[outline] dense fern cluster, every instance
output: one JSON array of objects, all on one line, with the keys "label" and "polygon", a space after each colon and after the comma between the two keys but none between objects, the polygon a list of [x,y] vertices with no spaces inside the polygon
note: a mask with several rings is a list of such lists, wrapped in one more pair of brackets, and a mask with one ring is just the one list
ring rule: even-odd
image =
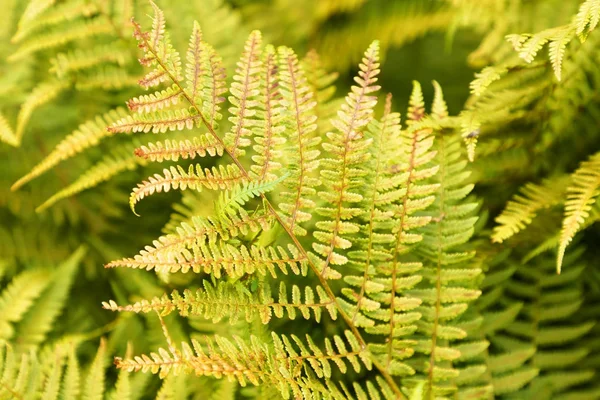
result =
[{"label": "dense fern cluster", "polygon": [[[18,152],[38,145],[39,150],[21,156],[31,171],[7,160],[13,194],[0,202],[0,218],[8,222],[0,234],[0,282],[0,398],[174,398],[415,399],[600,399],[597,328],[600,281],[595,267],[600,171],[598,152],[599,1],[457,1],[436,3],[326,0],[317,2],[213,0],[177,5],[140,1],[11,1],[8,11],[22,14],[14,32],[0,32],[14,42],[7,60],[19,74],[0,82],[0,140]],[[466,27],[483,38],[467,61],[478,68],[462,112],[446,101],[439,82],[423,87],[413,80],[405,115],[381,88],[393,63],[383,64],[387,50],[432,30],[448,29],[445,45],[461,41],[460,30]],[[332,65],[343,72],[354,60],[359,65],[345,97],[338,97]],[[40,139],[44,117],[53,130],[52,111],[76,108],[81,115],[56,118],[61,135]],[[128,197],[121,190],[144,173],[129,195],[129,206],[138,219],[124,212]],[[280,41],[317,47],[301,56]],[[173,212],[159,237],[152,228],[164,223],[174,198]],[[150,28],[142,21],[145,14],[153,15]],[[66,260],[55,269],[46,267],[58,259]],[[105,362],[113,355],[116,370]],[[58,187],[44,173],[58,177]],[[148,92],[137,94],[134,82]],[[101,188],[78,194],[107,181]]]}]

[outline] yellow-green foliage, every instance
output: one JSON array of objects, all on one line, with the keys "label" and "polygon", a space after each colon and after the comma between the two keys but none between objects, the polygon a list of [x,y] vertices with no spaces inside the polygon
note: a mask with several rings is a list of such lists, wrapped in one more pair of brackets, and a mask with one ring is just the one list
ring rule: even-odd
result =
[{"label": "yellow-green foliage", "polygon": [[[0,307],[0,398],[89,399],[411,399],[600,399],[597,300],[600,296],[596,253],[600,167],[598,131],[600,112],[599,0],[568,2],[541,0],[539,11],[527,1],[441,1],[435,4],[373,0],[274,1],[206,0],[191,4],[146,1],[12,0],[9,11],[23,15],[14,28],[10,53],[0,48],[16,71],[14,80],[1,80],[0,142],[21,158],[30,172],[7,157],[6,201],[0,200],[0,251]],[[462,30],[481,39],[466,60],[479,70],[459,87],[472,95],[458,105],[451,81],[424,86],[395,64],[399,58],[392,49],[429,32],[447,30],[445,39],[427,37],[422,44],[473,46]],[[413,89],[386,94],[386,84],[400,77]],[[73,255],[53,269],[45,258],[52,252]],[[353,62],[352,81],[326,68],[347,72]],[[40,190],[56,177],[59,190]],[[449,54],[439,52],[440,65]]]}]

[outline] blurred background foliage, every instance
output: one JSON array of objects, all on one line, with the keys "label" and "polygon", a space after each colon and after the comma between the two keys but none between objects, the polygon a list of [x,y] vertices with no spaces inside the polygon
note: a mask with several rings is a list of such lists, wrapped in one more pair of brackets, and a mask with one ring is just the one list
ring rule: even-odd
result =
[{"label": "blurred background foliage", "polygon": [[[68,198],[38,213],[35,208],[74,181],[130,138],[117,138],[89,149],[84,156],[72,157],[13,193],[10,187],[44,158],[67,135],[84,122],[121,105],[138,92],[136,79],[141,74],[128,20],[117,16],[150,14],[147,1],[79,1],[80,5],[92,7],[91,17],[111,20],[111,30],[102,40],[106,43],[117,42],[122,55],[115,68],[94,72],[56,73],[57,54],[86,47],[97,39],[93,36],[22,53],[23,44],[11,40],[29,12],[61,7],[70,1],[3,0],[0,34],[0,129],[13,131],[20,145],[0,144],[0,310],[9,310],[10,290],[20,293],[29,290],[31,300],[8,317],[0,315],[0,337],[18,348],[39,351],[69,340],[76,344],[81,367],[91,365],[102,337],[107,338],[102,367],[108,369],[106,387],[112,389],[118,376],[108,363],[110,355],[124,354],[129,341],[138,355],[164,345],[163,335],[156,317],[109,313],[99,306],[109,298],[125,303],[162,294],[174,287],[193,285],[193,277],[173,276],[167,280],[139,270],[103,269],[108,261],[127,256],[159,236],[174,212],[202,214],[205,204],[192,194],[168,193],[140,205],[142,220],[131,214],[127,202],[130,188],[159,167],[124,160],[122,172],[94,188]],[[362,52],[374,38],[380,40],[383,52],[381,83],[384,91],[394,93],[395,108],[405,111],[413,79],[422,82],[426,98],[431,99],[433,89],[427,83],[434,78],[442,85],[451,115],[479,102],[470,93],[469,84],[480,69],[518,57],[504,38],[509,33],[533,32],[568,23],[581,2],[572,0],[198,0],[172,2],[161,0],[156,2],[165,12],[175,46],[184,50],[194,19],[202,26],[206,41],[214,45],[231,69],[250,30],[261,29],[268,43],[289,45],[301,55],[314,48],[328,70],[339,73],[337,96],[346,93]],[[568,120],[581,119],[581,126],[571,126],[559,141],[546,125],[529,117],[483,127],[474,167],[479,185],[476,190],[493,218],[524,183],[572,172],[591,150],[598,149],[598,94],[594,72],[586,78],[597,92],[583,96],[573,107],[582,117],[571,115]],[[234,384],[182,377],[160,381],[138,373],[132,386],[139,389],[132,398],[153,397],[162,385],[179,399],[193,393],[196,399],[219,398],[235,389]],[[507,263],[517,263],[561,224],[552,211],[510,245],[513,256]],[[222,330],[232,333],[235,328],[192,318],[186,325],[171,316],[166,321],[174,338]],[[53,299],[56,309],[44,329],[26,324],[46,296]],[[589,263],[597,262],[598,233],[591,230],[582,239]],[[480,233],[491,255],[501,254],[500,248],[487,243],[492,217]],[[589,272],[587,285],[597,298],[600,288],[597,272]],[[527,113],[540,107],[531,102],[521,108]],[[34,97],[41,84],[54,84],[55,92],[45,87]],[[550,107],[539,111],[545,115],[556,111]],[[552,97],[545,95],[538,101],[551,102]],[[70,270],[61,279],[56,271]],[[544,79],[550,82],[549,67]]]}]

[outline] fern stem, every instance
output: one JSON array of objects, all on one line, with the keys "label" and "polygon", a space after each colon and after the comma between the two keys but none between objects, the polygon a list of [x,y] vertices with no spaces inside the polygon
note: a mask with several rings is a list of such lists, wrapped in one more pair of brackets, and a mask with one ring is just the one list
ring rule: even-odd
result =
[{"label": "fern stem", "polygon": [[[294,233],[284,222],[264,193],[261,193],[260,196],[270,212],[286,232],[298,250],[306,259],[311,269],[318,279],[328,296],[335,304],[338,311],[358,341],[362,349],[367,349],[366,343],[356,326],[340,305],[333,291],[328,284],[327,280],[323,277],[312,261]],[[240,161],[235,155],[236,148],[230,149],[225,144],[205,118],[197,104],[185,91],[181,83],[171,72],[167,67],[151,45],[145,35],[140,35],[143,41],[148,50],[156,57],[156,61],[166,73],[174,84],[181,90],[184,97],[188,102],[197,112],[202,122],[207,128],[210,133],[224,149],[244,177],[250,180],[250,176]],[[372,363],[390,386],[391,390],[395,393],[397,399],[406,399],[406,397],[401,391],[386,367],[373,358]],[[138,24],[134,22],[134,29],[141,29]],[[413,163],[414,154],[411,159],[411,166]]]}]

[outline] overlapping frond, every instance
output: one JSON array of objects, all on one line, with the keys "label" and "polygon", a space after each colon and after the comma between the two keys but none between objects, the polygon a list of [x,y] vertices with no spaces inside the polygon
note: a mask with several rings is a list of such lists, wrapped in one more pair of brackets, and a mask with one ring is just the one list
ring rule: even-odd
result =
[{"label": "overlapping frond", "polygon": [[337,110],[343,100],[339,98],[334,98],[336,90],[335,82],[340,74],[333,72],[329,72],[325,69],[321,58],[315,50],[310,50],[305,56],[302,61],[302,67],[306,74],[306,78],[314,93],[313,97],[316,102],[315,111],[317,115],[318,127],[319,134],[324,134],[334,128],[330,122],[335,116]]},{"label": "overlapping frond", "polygon": [[53,29],[38,36],[23,41],[16,52],[9,56],[9,61],[17,62],[34,53],[51,48],[63,46],[75,41],[92,37],[112,34],[114,29],[106,19],[101,17],[90,19],[76,20],[69,24],[59,24]]},{"label": "overlapping frond", "polygon": [[237,215],[239,209],[247,203],[250,199],[258,197],[266,193],[274,190],[278,184],[286,178],[288,174],[286,174],[279,178],[271,180],[243,182],[240,184],[235,184],[231,190],[226,190],[221,193],[218,200],[215,205],[216,210],[218,215],[226,214],[233,215]]},{"label": "overlapping frond", "polygon": [[123,259],[109,263],[106,267],[115,267],[127,264],[130,260],[134,260],[140,264],[148,264],[161,260],[172,260],[185,251],[208,241],[213,243],[219,239],[225,241],[237,236],[259,231],[260,229],[268,230],[272,222],[272,217],[263,213],[249,214],[240,208],[237,215],[225,215],[218,219],[206,218],[195,216],[189,222],[183,222],[173,230],[176,232],[160,237],[153,242],[152,246],[148,246],[132,259]]},{"label": "overlapping frond", "polygon": [[492,236],[492,241],[497,242],[502,242],[511,237],[529,225],[536,216],[538,212],[544,209],[555,206],[561,203],[564,197],[565,191],[570,179],[568,176],[561,176],[554,179],[549,179],[539,185],[531,183],[527,184],[521,189],[520,194],[515,195],[507,204],[505,209],[496,219],[497,225],[494,229]]},{"label": "overlapping frond", "polygon": [[594,322],[579,318],[574,320],[571,316],[581,307],[584,294],[580,277],[586,267],[577,260],[582,251],[570,253],[565,262],[569,267],[565,273],[557,275],[555,271],[555,265],[551,257],[541,257],[536,264],[520,265],[512,278],[505,287],[507,301],[514,299],[524,303],[515,319],[491,336],[490,340],[495,349],[502,351],[506,355],[495,359],[491,367],[500,373],[516,365],[522,365],[501,378],[501,374],[493,383],[502,383],[506,393],[518,390],[523,397],[540,396],[547,398],[577,396],[581,393],[582,398],[593,398],[597,396],[592,394],[599,389],[592,369],[582,362],[589,352],[585,338],[594,326]]},{"label": "overlapping frond", "polygon": [[167,192],[172,189],[175,190],[187,190],[185,189],[201,190],[205,188],[213,190],[220,189],[233,189],[235,184],[244,182],[245,178],[237,166],[230,164],[229,165],[203,169],[200,164],[193,164],[186,170],[180,166],[174,166],[164,169],[162,175],[157,173],[141,183],[132,191],[129,203],[131,208],[135,213],[135,206],[140,200],[157,192]]},{"label": "overlapping frond", "polygon": [[595,29],[600,21],[600,2],[597,0],[585,0],[581,5],[578,13],[574,21],[576,29],[576,33],[580,38],[584,39],[588,33]]},{"label": "overlapping frond", "polygon": [[[467,330],[460,326],[475,320],[465,315],[470,303],[479,298],[478,279],[483,271],[472,264],[471,259],[474,255],[472,248],[465,245],[474,233],[474,226],[478,218],[474,213],[477,208],[477,203],[466,198],[475,186],[468,183],[470,171],[464,170],[468,162],[458,136],[447,136],[442,133],[436,136],[436,162],[440,167],[433,180],[438,186],[434,202],[427,212],[433,221],[420,230],[423,239],[416,250],[423,260],[423,268],[420,272],[424,280],[407,293],[422,300],[421,306],[415,310],[421,313],[422,317],[417,323],[415,352],[423,355],[414,359],[416,365],[422,358],[424,367],[417,368],[421,373],[417,380],[424,380],[426,390],[434,396],[446,396],[471,390],[475,387],[482,392],[491,392],[491,386],[480,386],[480,377],[486,373],[486,366],[476,360],[486,348],[477,341],[465,341],[468,335]],[[446,112],[440,89],[436,86],[436,99],[433,104],[432,115],[444,119]],[[470,345],[474,345],[469,352],[460,350]],[[467,364],[458,368],[457,363]]]},{"label": "overlapping frond", "polygon": [[195,103],[201,105],[202,112],[206,121],[211,127],[216,128],[217,121],[221,119],[220,104],[226,100],[222,95],[227,91],[225,81],[226,75],[222,59],[217,53],[212,46],[202,40],[202,33],[198,24],[195,21],[186,57],[186,66],[187,94]]},{"label": "overlapping frond", "polygon": [[557,268],[560,273],[566,248],[569,244],[582,225],[589,216],[593,205],[600,194],[600,153],[596,153],[589,158],[589,160],[582,162],[579,169],[572,176],[572,183],[567,189],[567,199],[565,203],[565,214],[562,227],[559,244],[557,260]]},{"label": "overlapping frond", "polygon": [[391,167],[393,172],[400,174],[400,195],[391,208],[393,218],[392,233],[394,237],[390,258],[377,270],[380,275],[388,279],[385,291],[380,295],[389,306],[389,310],[385,310],[386,317],[381,318],[387,323],[372,328],[373,332],[387,336],[387,343],[379,349],[380,355],[393,374],[404,375],[414,373],[414,369],[399,361],[405,357],[406,347],[405,336],[413,333],[417,327],[413,324],[405,324],[404,318],[414,319],[415,314],[405,312],[413,310],[422,303],[420,298],[406,294],[421,280],[421,276],[415,273],[423,267],[421,263],[403,259],[403,255],[407,253],[414,244],[422,241],[422,235],[416,231],[431,222],[431,216],[416,214],[431,205],[435,199],[434,195],[438,188],[438,184],[427,182],[437,173],[439,166],[430,164],[436,153],[432,148],[434,140],[433,130],[429,128],[419,129],[419,123],[425,114],[424,102],[421,87],[418,82],[414,82],[407,115],[407,128],[401,131],[399,143],[401,155]]},{"label": "overlapping frond", "polygon": [[41,83],[34,88],[21,107],[17,120],[15,135],[17,142],[20,142],[25,131],[25,128],[31,117],[35,109],[48,102],[54,99],[66,89],[67,85],[63,82],[56,80],[52,80]]},{"label": "overlapping frond", "polygon": [[549,56],[556,78],[560,81],[562,78],[562,67],[566,49],[568,44],[578,35],[582,43],[591,31],[595,29],[600,19],[600,5],[597,0],[586,0],[580,7],[578,14],[569,24],[544,30],[535,34],[512,34],[507,36],[507,40],[511,43],[522,59],[529,63],[533,61],[538,53],[545,44],[549,43]]},{"label": "overlapping frond", "polygon": [[182,69],[180,56],[171,43],[169,34],[165,29],[165,18],[164,14],[156,4],[150,1],[154,12],[152,28],[150,32],[144,32],[139,24],[133,22],[134,26],[134,37],[138,41],[140,49],[144,52],[144,56],[139,61],[144,66],[153,68],[138,82],[141,86],[147,89],[158,85],[171,79],[178,81],[182,80]]},{"label": "overlapping frond", "polygon": [[[343,337],[334,335],[333,341],[327,339],[323,349],[317,346],[309,336],[304,340],[294,335],[290,336],[273,334],[274,345],[272,349],[254,335],[247,342],[236,336],[233,341],[217,336],[213,340],[209,339],[204,349],[198,341],[192,340],[192,346],[183,342],[180,350],[171,345],[169,350],[161,349],[157,352],[128,359],[116,359],[116,367],[130,371],[139,371],[150,372],[164,376],[186,372],[204,376],[223,377],[235,380],[242,386],[249,384],[258,385],[262,383],[273,385],[278,388],[284,398],[314,396],[322,397],[328,395],[337,399],[354,397],[343,397],[342,393],[349,393],[345,387],[340,391],[333,382],[328,382],[333,370],[331,363],[340,371],[345,372],[349,365],[357,372],[364,368],[370,369],[371,365],[366,353],[348,330]],[[324,383],[310,378],[315,375],[324,379]],[[369,388],[376,392],[375,386],[371,384]],[[330,384],[336,389],[331,392]]]},{"label": "overlapping frond", "polygon": [[21,320],[25,314],[33,305],[37,298],[39,298],[49,283],[48,277],[49,275],[48,271],[40,270],[24,271],[12,280],[12,281],[0,294],[0,312],[2,310],[0,322],[0,337],[5,340],[10,339],[14,333],[14,329],[13,324]]},{"label": "overlapping frond", "polygon": [[97,144],[102,140],[109,135],[107,127],[126,116],[124,109],[118,108],[103,115],[82,124],[74,131],[62,140],[52,151],[48,156],[38,164],[27,174],[14,183],[11,189],[16,190],[30,181],[50,170],[61,162],[72,157]]},{"label": "overlapping frond", "polygon": [[253,131],[255,144],[253,148],[256,154],[252,158],[253,164],[250,170],[251,176],[258,181],[276,178],[274,172],[280,168],[282,155],[281,147],[285,142],[285,138],[282,134],[285,130],[283,110],[279,101],[280,94],[279,89],[280,82],[278,76],[277,54],[273,46],[268,45],[263,52],[262,59],[262,69],[260,79],[261,83],[258,107],[255,125]]},{"label": "overlapping frond", "polygon": [[65,199],[108,180],[122,172],[128,170],[132,170],[147,162],[143,159],[135,156],[134,149],[139,145],[135,142],[112,148],[111,152],[85,172],[75,181],[52,196],[37,208],[36,211],[41,212],[59,201]]},{"label": "overlapping frond", "polygon": [[228,150],[236,156],[245,154],[243,148],[251,145],[251,141],[247,137],[252,134],[252,129],[255,123],[254,117],[259,103],[257,98],[260,94],[260,84],[259,75],[262,69],[262,62],[260,58],[262,39],[261,33],[257,31],[253,31],[244,45],[244,50],[236,68],[232,83],[229,90],[231,94],[229,101],[232,106],[229,110],[231,116],[229,119],[233,126],[229,132],[227,132],[224,138],[224,142]]},{"label": "overlapping frond", "polygon": [[86,252],[82,246],[67,260],[54,271],[49,287],[44,290],[41,295],[20,321],[18,330],[19,340],[19,346],[27,347],[30,346],[37,346],[43,344],[54,323],[68,302],[68,298],[69,292],[74,280],[78,265],[82,260]]},{"label": "overlapping frond", "polygon": [[[14,35],[12,41],[18,43],[31,36],[38,31],[44,28],[56,26],[81,17],[86,17],[94,15],[99,11],[98,6],[94,3],[90,3],[81,0],[65,2],[56,6],[52,7],[55,1],[31,1],[24,12],[17,31]],[[42,7],[40,3],[46,3]]]},{"label": "overlapping frond", "polygon": [[367,174],[365,165],[370,155],[368,149],[373,141],[364,137],[363,130],[373,117],[373,109],[377,101],[373,93],[380,89],[375,85],[379,71],[379,45],[375,41],[367,50],[360,66],[359,76],[355,77],[355,81],[358,85],[353,87],[345,102],[340,108],[337,119],[331,122],[337,131],[327,133],[328,140],[323,145],[324,150],[333,158],[321,159],[321,178],[327,191],[319,192],[319,196],[325,201],[325,205],[317,208],[316,212],[326,219],[316,223],[317,230],[312,234],[316,240],[311,247],[315,252],[314,261],[323,278],[338,278],[342,275],[329,266],[347,264],[347,257],[339,253],[339,249],[348,249],[353,245],[345,236],[358,232],[359,225],[349,220],[364,213],[357,205],[364,197],[357,191],[362,184],[361,179]]},{"label": "overlapping frond", "polygon": [[118,42],[103,45],[99,45],[91,49],[78,49],[64,53],[59,53],[51,61],[51,65],[50,72],[56,74],[58,78],[63,78],[69,75],[86,71],[102,65],[109,65],[113,64],[122,67],[129,63],[132,54]]},{"label": "overlapping frond", "polygon": [[315,102],[303,70],[299,64],[297,57],[291,49],[281,47],[278,52],[279,84],[279,92],[281,96],[281,105],[283,109],[288,111],[290,116],[286,123],[286,136],[289,149],[285,154],[289,161],[286,166],[289,176],[282,184],[287,189],[280,191],[278,207],[284,214],[283,221],[295,235],[302,236],[307,234],[306,230],[301,224],[309,221],[312,217],[309,210],[313,208],[315,204],[312,198],[316,192],[315,187],[320,186],[320,180],[313,174],[319,165],[318,159],[320,152],[315,148],[320,142],[320,138],[315,135],[316,127],[316,117],[314,113]]},{"label": "overlapping frond", "polygon": [[[75,351],[76,343],[60,343],[50,347],[47,351],[35,352],[17,352],[9,345],[5,343],[0,343],[0,374],[2,378],[0,388],[0,397],[9,399],[30,399],[39,397],[48,400],[84,398],[82,399],[102,399],[107,392],[105,382],[106,348],[106,341],[102,339],[88,371],[84,373],[79,365]],[[119,376],[116,392],[122,394],[118,399],[127,400],[133,398],[121,387],[128,383],[128,375],[126,371]]]}]

